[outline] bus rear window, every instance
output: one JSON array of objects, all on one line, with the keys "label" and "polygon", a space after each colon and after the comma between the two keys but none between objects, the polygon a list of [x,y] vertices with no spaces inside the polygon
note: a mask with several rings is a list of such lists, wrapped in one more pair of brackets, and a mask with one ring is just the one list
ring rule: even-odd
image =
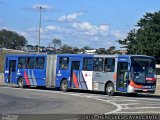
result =
[{"label": "bus rear window", "polygon": [[83,65],[83,70],[86,71],[92,71],[93,69],[93,58],[84,58]]}]

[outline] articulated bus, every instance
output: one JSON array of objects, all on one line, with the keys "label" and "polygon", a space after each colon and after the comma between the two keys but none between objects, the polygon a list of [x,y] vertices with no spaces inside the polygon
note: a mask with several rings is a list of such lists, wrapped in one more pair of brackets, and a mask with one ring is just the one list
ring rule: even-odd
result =
[{"label": "articulated bus", "polygon": [[52,87],[59,88],[65,92],[70,89],[75,89],[95,91],[105,91],[108,95],[112,96],[116,92],[122,92],[127,93],[131,95],[135,95],[140,92],[149,93],[154,93],[156,88],[156,77],[155,62],[153,57],[141,55],[102,55],[80,54],[59,54],[55,55],[39,54],[22,54],[18,55],[6,55],[4,75],[5,82],[9,84],[13,84],[17,85],[22,88],[23,87],[41,86],[46,87]]}]

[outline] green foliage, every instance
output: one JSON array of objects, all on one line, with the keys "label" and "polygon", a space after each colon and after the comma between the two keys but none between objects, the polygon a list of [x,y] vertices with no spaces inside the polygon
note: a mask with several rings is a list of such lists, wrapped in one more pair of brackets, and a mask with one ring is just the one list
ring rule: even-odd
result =
[{"label": "green foliage", "polygon": [[97,49],[96,52],[98,54],[105,54],[110,55],[117,54],[121,54],[118,50],[117,51],[115,46],[112,46],[107,49],[103,48],[101,48]]},{"label": "green foliage", "polygon": [[22,36],[15,32],[3,29],[1,30],[0,31],[0,47],[4,47],[10,49],[19,49],[20,46],[25,46],[27,43],[26,39]]},{"label": "green foliage", "polygon": [[58,48],[56,47],[61,47],[61,40],[59,39],[53,39],[51,43],[52,45],[53,43],[53,47],[56,49]]},{"label": "green foliage", "polygon": [[118,40],[118,42],[126,48],[127,48],[128,54],[143,54],[153,56],[158,56],[160,53],[160,23],[160,11],[153,13],[147,13],[138,21],[136,27],[137,25],[137,30],[134,30],[136,29],[130,31],[127,36],[124,40]]},{"label": "green foliage", "polygon": [[65,44],[62,46],[61,47],[61,53],[64,54],[68,53],[71,54],[75,54],[79,53],[80,50],[76,47],[72,47]]},{"label": "green foliage", "polygon": [[96,49],[96,53],[99,54],[107,54],[107,50],[104,48],[98,48],[100,49]]}]

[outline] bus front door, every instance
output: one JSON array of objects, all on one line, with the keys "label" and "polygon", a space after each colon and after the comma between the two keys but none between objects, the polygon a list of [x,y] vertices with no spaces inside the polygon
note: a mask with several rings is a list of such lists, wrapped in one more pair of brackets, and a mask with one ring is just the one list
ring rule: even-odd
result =
[{"label": "bus front door", "polygon": [[118,62],[117,75],[116,90],[122,92],[126,92],[127,90],[128,76],[128,62]]},{"label": "bus front door", "polygon": [[80,80],[79,82],[80,78],[79,80],[80,76],[80,61],[71,61],[71,88],[81,89],[80,88]]},{"label": "bus front door", "polygon": [[8,79],[8,83],[14,83],[15,82],[16,68],[16,60],[9,60],[9,70]]}]

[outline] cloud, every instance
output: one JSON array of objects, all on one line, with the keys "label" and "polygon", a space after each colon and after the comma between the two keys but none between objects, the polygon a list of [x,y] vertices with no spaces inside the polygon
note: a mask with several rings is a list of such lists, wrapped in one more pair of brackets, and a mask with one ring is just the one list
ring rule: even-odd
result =
[{"label": "cloud", "polygon": [[111,34],[118,39],[124,39],[125,38],[127,33],[119,30],[113,30],[112,29]]},{"label": "cloud", "polygon": [[18,35],[19,33],[20,35],[25,37],[26,38],[30,37],[30,36],[27,32],[23,31],[17,31]]},{"label": "cloud", "polygon": [[38,32],[38,28],[34,26],[29,28],[26,30],[29,32]]},{"label": "cloud", "polygon": [[109,25],[105,24],[101,24],[100,26],[92,25],[91,23],[87,22],[82,22],[76,23],[77,22],[71,24],[71,26],[77,30],[83,32],[84,32],[85,35],[91,36],[95,36],[99,35],[102,36],[100,35],[105,36],[108,34],[109,29]]},{"label": "cloud", "polygon": [[45,30],[48,31],[56,31],[60,30],[60,27],[54,26],[52,25],[50,25],[46,27]]},{"label": "cloud", "polygon": [[59,17],[58,20],[60,22],[72,22],[76,21],[78,17],[83,15],[83,12],[79,12],[77,13],[73,13]]},{"label": "cloud", "polygon": [[[25,31],[30,32],[38,32],[39,31],[39,27],[36,27],[34,26],[29,28]],[[45,32],[44,31],[43,27],[42,29],[41,27],[41,33]]]}]

